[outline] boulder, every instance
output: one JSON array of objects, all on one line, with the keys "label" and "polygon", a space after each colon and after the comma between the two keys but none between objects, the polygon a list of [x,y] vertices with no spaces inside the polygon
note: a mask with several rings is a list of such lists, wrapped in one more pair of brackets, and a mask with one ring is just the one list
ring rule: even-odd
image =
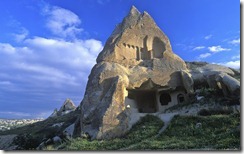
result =
[{"label": "boulder", "polygon": [[223,66],[215,64],[200,63],[196,62],[188,62],[187,65],[190,70],[190,73],[194,82],[195,88],[199,88],[196,86],[203,87],[207,87],[219,90],[222,90],[223,94],[227,97],[233,97],[240,96],[240,81],[239,81],[233,77],[235,76],[239,76],[240,74],[241,73],[236,70]]},{"label": "boulder", "polygon": [[240,95],[240,82],[236,79],[227,74],[223,73],[222,73],[217,76],[216,77],[216,81],[220,83],[222,88],[225,92],[225,93],[227,96],[230,95],[236,95],[234,96],[238,95],[236,96]]},{"label": "boulder", "polygon": [[54,144],[60,144],[62,141],[62,139],[58,136],[56,136],[52,138]]},{"label": "boulder", "polygon": [[74,128],[75,124],[76,123],[72,124],[66,128],[65,128],[64,132],[70,136],[72,139],[74,132]]}]

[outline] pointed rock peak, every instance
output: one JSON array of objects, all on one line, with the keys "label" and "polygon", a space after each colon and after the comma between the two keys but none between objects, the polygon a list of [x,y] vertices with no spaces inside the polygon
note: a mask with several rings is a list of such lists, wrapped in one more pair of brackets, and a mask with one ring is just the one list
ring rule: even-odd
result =
[{"label": "pointed rock peak", "polygon": [[72,100],[68,98],[67,98],[63,104],[63,105],[70,104],[74,105],[75,106]]},{"label": "pointed rock peak", "polygon": [[[152,24],[157,24],[155,22],[148,12],[144,11],[142,15],[142,18],[145,18],[145,20],[150,20],[152,22],[154,23]],[[146,21],[148,22],[150,21]]]},{"label": "pointed rock peak", "polygon": [[130,10],[130,13],[128,14],[140,15],[140,13],[137,8],[133,5]]},{"label": "pointed rock peak", "polygon": [[144,11],[142,16],[150,16],[151,17],[148,12]]},{"label": "pointed rock peak", "polygon": [[132,26],[136,24],[141,15],[141,14],[137,9],[135,6],[132,6],[129,13],[128,14],[123,20],[121,25],[122,29],[120,30],[124,31],[123,30]]},{"label": "pointed rock peak", "polygon": [[67,110],[74,110],[76,107],[72,100],[68,98],[67,98],[61,107],[59,111],[63,112]]}]

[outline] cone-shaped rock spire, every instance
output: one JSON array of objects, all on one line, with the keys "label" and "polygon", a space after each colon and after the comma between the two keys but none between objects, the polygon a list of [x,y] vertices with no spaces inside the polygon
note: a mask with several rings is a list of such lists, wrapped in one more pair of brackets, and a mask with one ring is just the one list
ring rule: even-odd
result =
[{"label": "cone-shaped rock spire", "polygon": [[[140,13],[133,5],[128,14],[119,25],[118,24],[110,37],[109,37],[103,50],[99,55],[97,59],[97,63],[93,68],[90,75],[84,98],[81,103],[81,131],[88,133],[91,137],[93,139],[113,138],[124,134],[130,129],[133,123],[134,122],[129,120],[134,118],[130,111],[128,111],[124,108],[131,102],[141,101],[145,105],[141,111],[140,106],[131,104],[132,110],[137,112],[139,111],[157,112],[157,107],[150,109],[151,108],[148,102],[154,101],[154,94],[150,95],[150,99],[145,99],[137,100],[145,94],[138,95],[137,90],[142,91],[148,91],[167,90],[184,89],[184,86],[181,81],[182,79],[181,75],[178,71],[187,69],[184,61],[179,57],[173,53],[168,38],[160,29],[150,15],[146,12]],[[157,101],[150,104],[156,104],[161,105]]]},{"label": "cone-shaped rock spire", "polygon": [[167,37],[160,29],[156,24],[152,17],[146,12],[140,13],[135,6],[132,6],[128,14],[118,26],[115,29],[112,34],[107,41],[105,46],[103,50],[99,55],[96,62],[106,61],[110,61],[129,64],[131,65],[138,62],[142,60],[148,60],[156,58],[163,58],[165,54],[173,54],[170,43]]},{"label": "cone-shaped rock spire", "polygon": [[140,13],[137,8],[133,5],[132,6],[129,13],[130,14],[140,15]]}]

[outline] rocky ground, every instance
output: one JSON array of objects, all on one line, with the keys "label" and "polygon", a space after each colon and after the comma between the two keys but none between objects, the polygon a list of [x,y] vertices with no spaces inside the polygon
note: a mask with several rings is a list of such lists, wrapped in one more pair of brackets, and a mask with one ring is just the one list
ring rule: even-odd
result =
[{"label": "rocky ground", "polygon": [[15,136],[16,138],[17,135],[12,134],[10,135],[1,135],[0,138],[0,151],[1,149],[10,150],[15,148],[15,146],[10,146]]}]

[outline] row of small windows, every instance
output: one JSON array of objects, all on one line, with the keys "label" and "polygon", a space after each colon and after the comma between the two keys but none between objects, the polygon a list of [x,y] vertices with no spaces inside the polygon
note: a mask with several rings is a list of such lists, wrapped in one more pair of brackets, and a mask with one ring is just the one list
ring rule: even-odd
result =
[{"label": "row of small windows", "polygon": [[[160,103],[162,106],[167,105],[171,102],[171,96],[167,93],[162,93],[160,96]],[[178,93],[177,98],[178,103],[182,103],[186,100],[185,99],[183,94],[179,94]]]}]

